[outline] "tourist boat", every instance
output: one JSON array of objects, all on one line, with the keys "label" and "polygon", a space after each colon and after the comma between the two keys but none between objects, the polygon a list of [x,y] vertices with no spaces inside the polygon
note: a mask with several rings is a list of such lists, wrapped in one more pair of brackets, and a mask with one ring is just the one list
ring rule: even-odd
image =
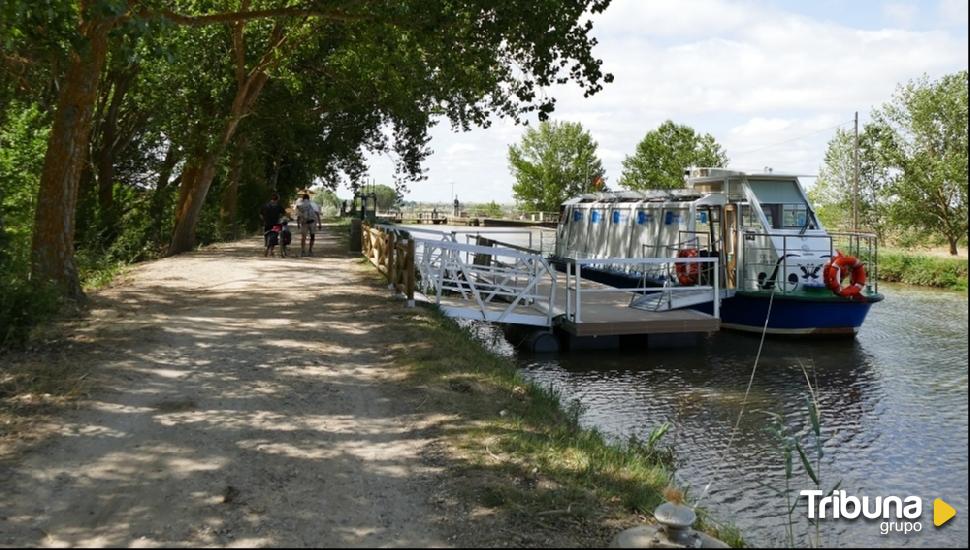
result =
[{"label": "tourist boat", "polygon": [[[874,234],[827,232],[818,219],[797,176],[774,173],[747,173],[715,168],[692,168],[685,173],[686,188],[679,190],[585,194],[568,200],[562,205],[553,262],[564,270],[569,258],[603,258],[604,263],[583,267],[582,276],[621,288],[638,288],[643,297],[634,307],[661,309],[689,308],[713,313],[714,285],[719,290],[721,323],[724,328],[779,334],[856,334],[873,303],[883,300],[876,278],[878,248]],[[656,267],[610,264],[609,258],[672,258],[668,264]],[[713,265],[674,261],[674,258],[718,257],[716,274]],[[681,288],[679,292],[662,292],[674,287],[697,287],[697,293]]]}]

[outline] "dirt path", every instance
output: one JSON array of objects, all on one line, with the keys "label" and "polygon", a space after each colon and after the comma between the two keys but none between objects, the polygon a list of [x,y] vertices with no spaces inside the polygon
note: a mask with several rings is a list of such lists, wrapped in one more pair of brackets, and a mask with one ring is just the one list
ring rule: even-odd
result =
[{"label": "dirt path", "polygon": [[261,258],[257,240],[215,246],[195,253],[140,265],[123,284],[95,295],[92,316],[72,337],[86,344],[71,359],[91,363],[100,378],[96,395],[56,422],[57,435],[0,464],[0,546],[50,546],[267,545],[278,546],[442,546],[447,544],[431,500],[438,467],[420,457],[439,418],[419,411],[388,367],[382,335],[370,329],[392,314],[385,296],[367,290],[363,266],[325,233],[314,258]]}]

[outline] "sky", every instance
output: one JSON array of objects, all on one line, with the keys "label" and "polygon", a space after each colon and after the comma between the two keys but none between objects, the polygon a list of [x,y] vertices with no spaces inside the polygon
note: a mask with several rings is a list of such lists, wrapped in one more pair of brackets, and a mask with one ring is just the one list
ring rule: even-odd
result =
[{"label": "sky", "polygon": [[[606,12],[593,17],[593,35],[600,41],[593,51],[616,80],[591,98],[583,98],[578,86],[568,85],[544,90],[557,99],[556,120],[580,122],[597,141],[608,184],[619,180],[623,161],[647,132],[669,119],[710,134],[726,149],[731,168],[755,172],[770,166],[776,172],[817,175],[828,142],[838,126],[850,130],[856,110],[863,125],[873,110],[890,99],[898,85],[925,74],[933,78],[968,68],[968,13],[966,0],[881,1],[857,0],[768,1],[746,0],[614,0]],[[405,200],[451,202],[453,191],[461,202],[514,202],[507,158],[508,145],[518,142],[526,128],[498,119],[488,128],[456,133],[445,120],[431,130],[433,154],[425,162],[428,180],[410,184]],[[370,176],[377,183],[392,185],[393,163],[389,156],[370,156]],[[802,180],[811,187],[812,177]]]}]

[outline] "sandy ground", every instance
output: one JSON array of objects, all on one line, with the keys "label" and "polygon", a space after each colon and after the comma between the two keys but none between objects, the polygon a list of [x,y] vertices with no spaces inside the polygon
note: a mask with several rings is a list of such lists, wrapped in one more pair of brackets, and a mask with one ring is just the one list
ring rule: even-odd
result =
[{"label": "sandy ground", "polygon": [[262,258],[258,240],[227,244],[138,266],[123,283],[94,295],[91,316],[71,336],[78,344],[71,359],[96,365],[98,392],[55,420],[55,434],[0,461],[0,546],[129,546],[216,545],[239,546],[445,546],[449,539],[440,522],[441,506],[434,506],[434,483],[443,466],[425,457],[438,417],[421,411],[403,385],[394,384],[379,326],[394,314],[385,297],[360,284],[365,275],[358,258],[347,256],[334,240],[322,234],[314,258]]}]

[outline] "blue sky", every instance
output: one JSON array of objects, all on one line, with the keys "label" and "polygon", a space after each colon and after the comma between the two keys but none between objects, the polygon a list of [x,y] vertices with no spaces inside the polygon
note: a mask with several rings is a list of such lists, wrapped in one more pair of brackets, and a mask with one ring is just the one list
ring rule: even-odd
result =
[{"label": "blue sky", "polygon": [[[599,44],[595,51],[616,80],[595,97],[584,99],[576,87],[568,85],[546,91],[559,100],[553,118],[581,122],[597,140],[609,183],[619,179],[622,161],[649,130],[669,119],[712,134],[727,150],[731,168],[759,171],[768,165],[777,171],[816,174],[835,127],[849,128],[855,110],[864,124],[871,110],[889,99],[898,84],[927,73],[931,78],[968,68],[967,0],[876,1],[614,0],[608,11],[592,19]],[[461,202],[512,202],[512,179],[506,160],[508,144],[519,141],[524,128],[499,120],[491,128],[454,133],[446,120],[432,131],[432,155],[426,163],[429,180],[410,185],[409,200],[450,202],[452,184]],[[393,164],[388,157],[371,157],[371,176],[379,183],[392,183]]]}]

